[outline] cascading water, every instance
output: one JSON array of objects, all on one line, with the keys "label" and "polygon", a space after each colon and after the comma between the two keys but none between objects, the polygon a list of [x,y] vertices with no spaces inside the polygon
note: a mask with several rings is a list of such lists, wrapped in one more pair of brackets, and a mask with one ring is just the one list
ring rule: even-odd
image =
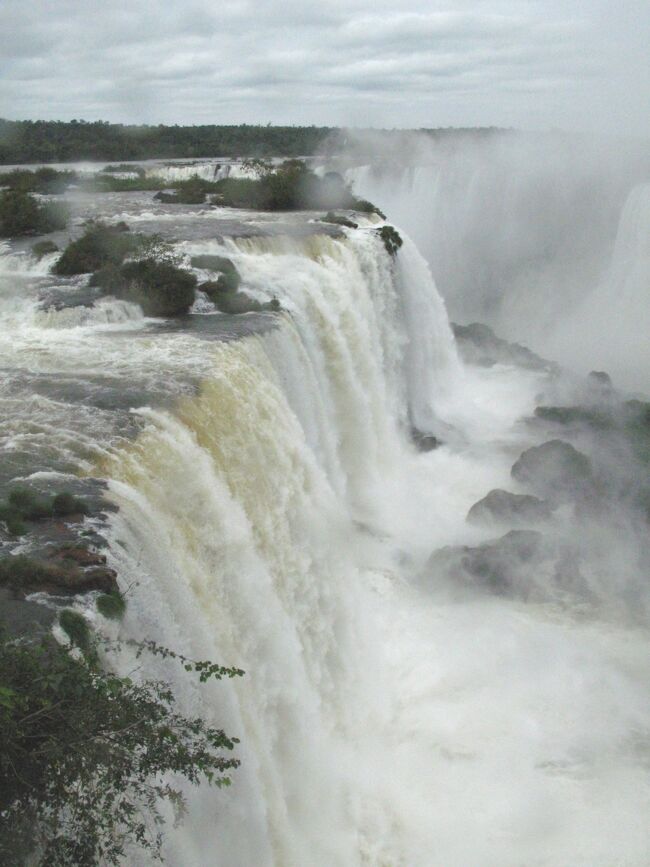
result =
[{"label": "cascading water", "polygon": [[[240,739],[232,787],[187,789],[189,813],[182,826],[167,829],[166,864],[187,867],[527,867],[646,865],[650,837],[643,818],[650,806],[647,766],[650,658],[646,626],[572,610],[559,596],[544,606],[478,592],[456,595],[426,564],[434,548],[482,543],[490,532],[466,524],[467,509],[492,488],[511,486],[510,465],[533,436],[518,421],[534,411],[537,393],[549,387],[543,372],[503,366],[473,370],[462,365],[430,271],[409,237],[393,261],[372,229],[343,230],[341,236],[281,234],[208,240],[191,236],[201,217],[188,213],[188,240],[176,244],[178,253],[227,255],[236,265],[247,293],[264,301],[277,296],[285,313],[262,318],[252,332],[204,309],[176,328],[161,327],[127,310],[128,329],[92,308],[43,311],[39,295],[50,290],[47,268],[23,253],[0,258],[0,314],[6,327],[0,335],[1,442],[20,468],[21,454],[46,455],[56,471],[104,477],[118,511],[110,517],[108,556],[129,599],[123,623],[98,625],[123,636],[149,637],[193,658],[209,658],[245,669],[245,678],[199,686],[163,659],[148,660],[142,675],[170,679],[184,712],[200,714]],[[411,425],[426,433],[444,432],[444,446],[422,454],[410,442]],[[224,324],[213,333],[195,322]],[[598,592],[615,596],[605,581]]]}]

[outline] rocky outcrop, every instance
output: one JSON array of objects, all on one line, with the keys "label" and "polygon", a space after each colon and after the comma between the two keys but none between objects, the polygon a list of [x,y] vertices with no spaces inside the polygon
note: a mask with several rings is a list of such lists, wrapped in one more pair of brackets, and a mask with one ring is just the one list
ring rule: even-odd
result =
[{"label": "rocky outcrop", "polygon": [[485,525],[506,524],[516,527],[524,527],[548,521],[552,513],[550,506],[544,501],[532,495],[518,494],[499,489],[494,489],[483,498],[472,506],[467,515],[467,520],[472,523]]}]

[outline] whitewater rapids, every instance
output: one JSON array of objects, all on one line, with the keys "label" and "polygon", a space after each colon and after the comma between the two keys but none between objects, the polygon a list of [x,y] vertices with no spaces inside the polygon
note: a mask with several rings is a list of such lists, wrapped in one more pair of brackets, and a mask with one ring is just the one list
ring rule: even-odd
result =
[{"label": "whitewater rapids", "polygon": [[[426,264],[409,239],[393,263],[373,232],[360,230],[339,237],[256,238],[182,242],[181,252],[227,254],[240,270],[246,290],[262,299],[277,296],[285,310],[277,326],[235,341],[213,342],[180,333],[151,332],[136,310],[43,316],[28,294],[15,292],[23,258],[5,256],[0,314],[13,326],[0,337],[0,362],[28,376],[72,377],[79,368],[124,384],[137,380],[149,395],[168,389],[175,399],[167,406],[146,400],[115,427],[105,409],[72,406],[61,395],[18,405],[12,388],[3,393],[4,406],[22,417],[3,433],[5,447],[51,435],[68,469],[105,478],[118,511],[111,519],[109,558],[129,599],[122,634],[151,638],[189,656],[243,667],[245,678],[200,687],[165,661],[148,661],[144,675],[171,678],[183,711],[203,715],[242,741],[236,752],[242,763],[229,790],[188,789],[189,814],[182,826],[167,829],[166,864],[203,867],[646,867],[649,848],[650,640],[644,628],[574,616],[574,611],[479,595],[454,600],[443,587],[415,580],[433,549],[484,538],[465,523],[466,510],[492,488],[508,486],[510,465],[527,442],[517,420],[533,411],[542,374],[506,368],[467,370],[459,360],[445,310]],[[430,453],[417,453],[408,436],[412,426],[442,435],[446,445]],[[57,412],[65,437],[44,428],[43,416]]]}]

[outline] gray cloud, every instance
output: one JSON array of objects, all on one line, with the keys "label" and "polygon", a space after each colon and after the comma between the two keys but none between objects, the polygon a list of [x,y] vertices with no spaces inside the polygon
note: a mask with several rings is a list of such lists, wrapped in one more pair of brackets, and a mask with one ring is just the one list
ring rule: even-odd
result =
[{"label": "gray cloud", "polygon": [[387,0],[331,0],[326,5],[297,0],[200,0],[184,4],[178,0],[116,0],[109,6],[87,0],[5,0],[0,7],[0,29],[5,36],[0,49],[0,115],[5,117],[78,118],[150,123],[257,122],[391,126],[508,125],[530,128],[557,126],[650,135],[650,65],[647,48],[650,39],[650,7],[645,0],[542,0],[538,2],[404,0],[400,6]]}]

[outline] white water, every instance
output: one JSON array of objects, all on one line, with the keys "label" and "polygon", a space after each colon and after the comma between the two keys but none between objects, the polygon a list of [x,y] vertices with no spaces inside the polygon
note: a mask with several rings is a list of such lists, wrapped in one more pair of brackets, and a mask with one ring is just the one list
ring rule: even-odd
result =
[{"label": "white water", "polygon": [[[472,538],[463,520],[468,507],[493,486],[506,485],[512,451],[518,449],[517,418],[532,411],[539,376],[502,370],[469,373],[460,369],[440,299],[416,250],[407,242],[396,275],[372,234],[354,233],[355,241],[254,239],[226,244],[249,289],[276,294],[291,314],[276,332],[215,347],[199,396],[184,398],[173,414],[143,410],[144,433],[102,465],[120,509],[114,524],[113,557],[125,586],[132,586],[125,628],[136,636],[148,635],[195,658],[214,658],[246,669],[245,679],[199,691],[164,667],[150,670],[173,678],[187,708],[206,715],[240,738],[241,766],[227,792],[189,791],[190,817],[167,844],[168,864],[288,867],[468,867],[645,865],[650,839],[644,817],[650,804],[650,786],[642,757],[648,744],[649,697],[641,687],[650,674],[647,634],[573,619],[569,613],[480,597],[453,603],[434,582],[424,591],[411,583],[432,548]],[[442,419],[463,429],[464,446],[420,455],[406,442],[409,414],[419,421]],[[431,361],[434,375],[417,379],[415,370]]]},{"label": "white water", "polygon": [[620,218],[615,245],[610,266],[598,285],[572,310],[568,310],[550,340],[551,351],[562,360],[586,370],[596,366],[611,372],[617,382],[630,389],[639,389],[650,395],[650,183],[635,186],[628,197]]},{"label": "white water", "polygon": [[[106,411],[52,397],[23,400],[7,386],[0,434],[6,450],[47,444],[84,472],[106,477],[119,511],[112,520],[110,555],[129,600],[123,631],[138,638],[147,636],[190,656],[243,667],[244,679],[200,687],[171,664],[150,661],[144,674],[171,678],[184,711],[203,715],[242,740],[230,790],[189,790],[190,815],[180,828],[167,831],[166,864],[204,867],[648,867],[650,788],[648,776],[650,644],[646,631],[609,620],[590,620],[560,606],[536,606],[477,594],[453,599],[435,574],[422,583],[421,568],[435,547],[481,542],[484,533],[465,524],[467,509],[493,487],[510,487],[509,466],[528,441],[517,420],[533,411],[542,375],[509,369],[467,370],[459,363],[445,312],[427,267],[408,237],[394,265],[372,231],[358,230],[343,238],[263,238],[183,243],[184,253],[226,253],[239,268],[245,289],[261,298],[277,296],[287,311],[276,330],[230,343],[200,341],[185,333],[143,332],[145,321],[129,313],[128,332],[108,331],[102,314],[93,323],[63,311],[45,324],[28,277],[47,283],[46,269],[21,256],[0,258],[0,367],[20,377],[115,378],[119,391],[141,381],[146,392],[178,395],[170,410],[142,408],[133,414],[138,436],[127,440]],[[428,454],[417,454],[406,435],[411,422],[425,431],[444,429],[447,445]],[[186,387],[189,377],[201,380],[198,393]]]}]

